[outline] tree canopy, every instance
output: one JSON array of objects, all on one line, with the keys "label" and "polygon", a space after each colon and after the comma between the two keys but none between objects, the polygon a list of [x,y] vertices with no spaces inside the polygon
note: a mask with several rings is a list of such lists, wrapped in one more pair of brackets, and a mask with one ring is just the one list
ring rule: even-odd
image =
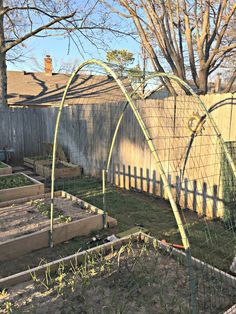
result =
[{"label": "tree canopy", "polygon": [[[112,1],[100,0],[112,11],[124,19],[132,22],[141,43],[145,49],[155,71],[164,72],[171,72],[187,82],[192,81],[198,91],[203,94],[207,93],[209,86],[209,77],[216,71],[223,68],[224,64],[236,55],[235,17],[236,3],[232,0],[165,0],[116,0]],[[236,78],[236,69],[234,69],[223,91],[228,92],[231,88],[233,83]],[[170,82],[165,81],[167,88],[172,89]]]},{"label": "tree canopy", "polygon": [[123,50],[115,50],[107,51],[106,56],[107,61],[113,65],[118,72],[120,76],[124,75],[124,70],[132,64],[133,64],[134,60],[134,54],[125,49],[121,49]]}]

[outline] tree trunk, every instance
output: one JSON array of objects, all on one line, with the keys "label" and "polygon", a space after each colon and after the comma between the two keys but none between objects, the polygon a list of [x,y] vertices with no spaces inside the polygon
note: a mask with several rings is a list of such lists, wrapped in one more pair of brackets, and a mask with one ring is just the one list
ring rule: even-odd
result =
[{"label": "tree trunk", "polygon": [[[4,29],[3,22],[3,15],[0,15],[0,135],[1,133],[0,140],[0,149],[11,147],[11,142],[10,137],[11,139],[10,115],[10,111],[7,105],[7,82],[6,61],[6,54],[2,52],[2,50],[5,45]],[[3,0],[0,0],[0,12],[3,8]]]},{"label": "tree trunk", "polygon": [[[6,64],[6,57],[5,53],[2,53],[2,50],[5,45],[4,31],[3,20],[3,15],[1,15],[0,18],[0,111],[5,111],[8,109],[7,106],[7,83]],[[3,0],[0,0],[0,12],[3,8]]]},{"label": "tree trunk", "polygon": [[208,70],[204,68],[205,69],[200,69],[199,74],[199,90],[200,94],[207,94],[208,88]]},{"label": "tree trunk", "polygon": [[6,82],[7,80],[6,69],[6,65],[5,54],[1,54],[0,52],[0,111],[4,110],[5,112],[8,108],[7,107],[7,86]]}]

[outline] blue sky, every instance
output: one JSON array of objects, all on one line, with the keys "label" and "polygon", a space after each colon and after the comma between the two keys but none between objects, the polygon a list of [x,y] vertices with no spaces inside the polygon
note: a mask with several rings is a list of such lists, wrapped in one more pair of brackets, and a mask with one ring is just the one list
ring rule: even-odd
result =
[{"label": "blue sky", "polygon": [[[43,59],[46,54],[50,54],[53,59],[54,67],[55,72],[59,66],[62,62],[66,62],[79,63],[87,59],[94,58],[104,60],[106,59],[106,53],[102,50],[98,50],[86,40],[83,40],[83,44],[85,49],[86,49],[86,53],[80,54],[75,44],[71,43],[71,47],[68,55],[68,40],[58,37],[49,37],[47,38],[31,38],[25,41],[26,48],[23,48],[25,53],[24,61],[13,63],[7,62],[8,70],[13,70],[20,71],[24,70],[29,71],[34,71],[39,70],[32,59],[37,59],[38,63],[43,67]],[[132,52],[136,55],[136,60],[137,62],[137,57],[140,51],[140,47],[138,43],[134,40],[130,38],[125,37],[123,38],[114,38],[111,42],[111,38],[107,39],[109,41],[110,49],[126,49]]]},{"label": "blue sky", "polygon": [[[73,41],[71,40],[70,50],[68,54],[68,40],[58,36],[54,37],[34,37],[24,41],[24,46],[23,51],[26,57],[20,62],[13,63],[7,62],[8,70],[29,71],[38,71],[43,70],[43,60],[45,55],[51,55],[54,66],[54,72],[56,72],[62,63],[66,63],[71,62],[73,65],[92,58],[106,60],[106,52],[103,50],[97,50],[95,46],[94,46],[78,32],[77,33],[86,51],[81,55]],[[92,0],[88,1],[81,1],[75,2],[79,13],[77,17],[82,17],[90,11],[90,17],[88,23],[94,24],[103,25],[104,19],[107,26],[111,28],[125,31],[126,29],[130,32],[133,27],[132,23],[117,16],[117,14],[113,13],[102,4],[100,2],[98,5],[96,0]],[[136,60],[134,66],[138,61],[138,56],[140,52],[140,47],[139,43],[130,37],[126,36],[120,37],[116,37],[107,31],[103,36],[99,30],[92,33],[93,39],[97,44],[102,36],[104,42],[110,45],[107,50],[122,49],[126,49],[134,53]],[[34,28],[35,28],[41,25],[41,20],[34,19]],[[35,65],[34,59],[36,59],[39,66]],[[73,36],[79,46],[79,40],[74,37]],[[98,37],[97,41],[93,37]],[[93,10],[90,8],[96,8]]]}]

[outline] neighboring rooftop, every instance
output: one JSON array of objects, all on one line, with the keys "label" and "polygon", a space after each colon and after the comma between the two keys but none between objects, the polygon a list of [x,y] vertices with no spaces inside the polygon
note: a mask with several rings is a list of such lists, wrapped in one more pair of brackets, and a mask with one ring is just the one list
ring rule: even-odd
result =
[{"label": "neighboring rooftop", "polygon": [[[60,103],[67,83],[71,75],[60,73],[52,73],[52,61],[50,56],[46,56],[44,60],[45,71],[43,72],[7,71],[8,81],[8,105],[11,106],[58,106]],[[101,104],[102,104],[120,101],[124,101],[125,97],[116,82],[112,77],[105,75],[94,75],[79,73],[75,80],[71,85],[66,100],[67,105]],[[126,88],[131,89],[129,81],[126,78],[123,82]]]},{"label": "neighboring rooftop", "polygon": [[[48,54],[44,59],[44,72],[9,71],[7,72],[8,80],[8,106],[59,106],[66,86],[70,76],[69,74],[57,73],[53,73],[52,68],[52,60]],[[65,105],[72,105],[99,104],[114,103],[127,100],[126,98],[113,78],[107,75],[96,75],[79,72],[79,73],[71,85],[66,100]],[[153,99],[161,99],[171,96],[165,86],[156,84],[147,94],[146,97]],[[224,85],[221,81],[221,75],[218,74],[215,82],[211,82],[209,93],[221,92],[224,86]],[[131,84],[127,78],[121,80],[130,94],[133,90]],[[178,84],[172,81],[172,84],[179,95],[185,94]],[[197,92],[196,88],[192,82],[190,82],[191,87]]]},{"label": "neighboring rooftop", "polygon": [[[27,105],[43,105],[47,106],[54,105],[56,106],[60,104],[65,88],[70,76],[65,74],[58,73],[48,76],[44,73],[32,73],[9,71],[8,73],[8,105],[20,105],[18,106]],[[79,74],[72,84],[67,97],[66,104],[71,105],[97,104],[121,101],[126,99],[114,79],[108,76]],[[130,85],[127,80],[125,83],[126,87],[130,88]]]}]

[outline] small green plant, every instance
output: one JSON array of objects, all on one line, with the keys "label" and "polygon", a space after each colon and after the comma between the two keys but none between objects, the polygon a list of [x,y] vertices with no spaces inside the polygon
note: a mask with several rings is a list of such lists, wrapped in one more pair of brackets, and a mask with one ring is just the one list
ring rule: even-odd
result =
[{"label": "small green plant", "polygon": [[[163,248],[158,246],[156,242],[151,241],[143,242],[135,241],[135,243],[129,242],[118,249],[116,248],[112,249],[108,252],[101,251],[94,254],[88,252],[84,256],[83,261],[76,259],[67,267],[64,262],[60,263],[56,271],[51,272],[50,268],[46,269],[45,273],[43,277],[38,277],[37,274],[32,274],[32,278],[37,285],[34,291],[40,291],[40,288],[48,292],[42,291],[42,295],[53,298],[53,302],[58,299],[58,313],[62,309],[68,308],[68,313],[82,312],[83,314],[89,308],[91,313],[134,313],[140,308],[147,313],[190,313],[188,282],[188,273],[185,266]],[[202,312],[211,312],[217,313],[226,308],[233,301],[232,296],[236,294],[233,289],[230,293],[227,287],[220,282],[218,277],[214,278],[212,273],[208,274],[210,280],[206,280],[205,274],[201,273],[199,279],[199,289],[204,289],[199,294],[200,301],[202,308]],[[213,289],[221,293],[227,291],[226,298],[220,306],[211,303]],[[210,294],[205,293],[210,289]]]},{"label": "small green plant", "polygon": [[39,199],[41,200],[34,200],[30,201],[30,205],[33,206],[35,206],[42,215],[48,218],[50,218],[50,205],[46,203],[43,199]]},{"label": "small green plant", "polygon": [[72,218],[69,216],[65,216],[67,215],[60,214],[58,217],[59,222],[62,223],[68,223],[72,221]]},{"label": "small green plant", "polygon": [[[50,204],[46,201],[42,199],[38,200],[36,200],[30,201],[30,205],[33,206],[35,206],[42,215],[48,218],[50,218],[50,213],[51,215],[50,208]],[[72,218],[63,214],[63,210],[56,208],[54,210],[54,218],[58,218],[58,221],[61,223],[65,222],[68,223],[72,221]]]},{"label": "small green plant", "polygon": [[5,189],[18,187],[30,185],[32,184],[31,180],[29,179],[25,176],[21,174],[18,174],[14,175],[2,176],[0,179],[0,190]]},{"label": "small green plant", "polygon": [[66,277],[65,267],[64,263],[60,263],[58,269],[58,275],[55,279],[55,283],[56,282],[55,288],[58,294],[62,294],[63,296],[63,289],[66,285],[65,277]]},{"label": "small green plant", "polygon": [[7,313],[8,314],[13,313],[12,307],[12,303],[10,301],[6,301],[4,304],[6,314]]},{"label": "small green plant", "polygon": [[0,291],[0,300],[7,297],[8,295],[8,293],[6,289],[2,289],[4,290]]},{"label": "small green plant", "polygon": [[[38,276],[36,272],[31,273],[31,277],[33,282],[43,287],[47,290],[49,290],[51,286],[53,286],[55,282],[54,278],[51,275],[51,271],[50,266],[48,266],[45,271],[44,277]],[[39,265],[41,265],[47,261],[41,260]]]}]

